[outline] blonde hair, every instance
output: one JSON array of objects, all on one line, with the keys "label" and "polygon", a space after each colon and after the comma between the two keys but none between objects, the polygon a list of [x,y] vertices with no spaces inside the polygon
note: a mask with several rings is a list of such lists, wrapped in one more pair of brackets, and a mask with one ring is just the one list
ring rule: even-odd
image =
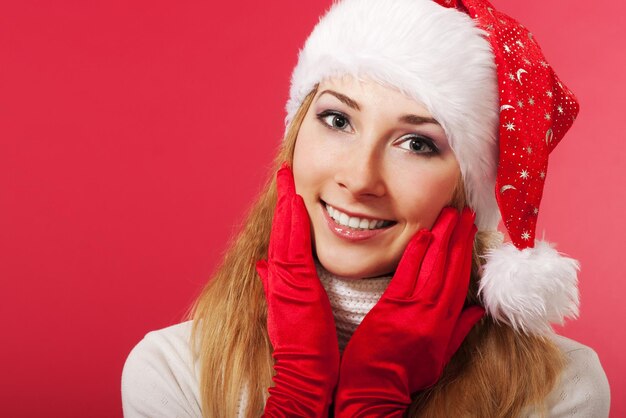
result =
[{"label": "blonde hair", "polygon": [[[266,187],[252,207],[240,232],[230,244],[220,265],[194,304],[190,315],[193,319],[192,342],[194,354],[201,361],[200,389],[203,417],[237,417],[242,391],[247,391],[247,418],[261,415],[272,382],[273,370],[272,347],[268,336],[266,322],[267,307],[261,283],[255,269],[256,261],[266,257],[276,197],[275,172],[283,161],[291,162],[299,128],[318,88],[316,87],[305,99],[290,123],[275,160]],[[440,381],[433,387],[415,395],[409,411],[410,417],[517,417],[527,407],[535,407],[538,413],[543,413],[543,401],[555,385],[565,360],[559,349],[549,339],[517,333],[505,325],[496,323],[489,317],[484,317],[472,330],[445,369]],[[480,303],[477,294],[478,272],[483,260],[480,256],[494,244],[494,233],[478,232],[475,241],[471,283],[467,299],[468,304]],[[465,203],[462,181],[458,184],[451,204],[461,209]]]}]

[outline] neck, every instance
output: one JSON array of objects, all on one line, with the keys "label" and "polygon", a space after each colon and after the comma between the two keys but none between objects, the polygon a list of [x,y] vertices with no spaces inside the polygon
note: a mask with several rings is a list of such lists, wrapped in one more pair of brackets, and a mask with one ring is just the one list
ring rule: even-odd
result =
[{"label": "neck", "polygon": [[318,263],[317,268],[318,275],[322,284],[326,291],[333,311],[337,332],[340,351],[342,352],[354,332],[365,316],[378,301],[387,287],[392,276],[383,276],[374,278],[352,279],[345,278],[332,274]]}]

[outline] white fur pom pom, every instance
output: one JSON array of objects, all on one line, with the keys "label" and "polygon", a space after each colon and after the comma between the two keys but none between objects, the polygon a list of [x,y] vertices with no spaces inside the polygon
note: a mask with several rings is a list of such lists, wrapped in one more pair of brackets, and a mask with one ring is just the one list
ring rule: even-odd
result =
[{"label": "white fur pom pom", "polygon": [[479,291],[487,313],[496,320],[510,325],[516,330],[529,334],[544,334],[552,332],[551,323],[563,324],[565,317],[574,318],[578,316],[579,297],[577,283],[578,262],[557,252],[550,243],[536,240],[534,248],[519,250],[510,242],[488,252],[480,282]]}]

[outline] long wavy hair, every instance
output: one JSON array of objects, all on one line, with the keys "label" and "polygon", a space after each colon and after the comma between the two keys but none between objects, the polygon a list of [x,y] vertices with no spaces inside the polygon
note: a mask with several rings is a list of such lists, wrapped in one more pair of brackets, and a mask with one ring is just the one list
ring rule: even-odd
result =
[{"label": "long wavy hair", "polygon": [[[275,172],[283,161],[292,162],[297,135],[302,122],[316,93],[316,87],[306,98],[288,127],[264,189],[250,210],[240,231],[230,243],[221,263],[192,307],[190,317],[193,321],[191,342],[194,354],[200,363],[200,393],[204,417],[235,417],[240,409],[245,409],[245,417],[257,417],[262,414],[273,374],[272,348],[267,331],[267,307],[262,285],[255,269],[256,260],[266,258],[276,197]],[[564,356],[550,339],[522,334],[485,316],[472,330],[444,370],[443,375],[436,385],[414,395],[408,416],[441,418],[458,417],[516,417],[526,410],[533,410],[541,415],[545,414],[544,400],[556,384],[564,363]],[[496,232],[479,232],[475,238],[471,281],[466,304],[480,304],[477,293],[480,268],[484,261],[483,255],[491,247],[499,244],[500,234]],[[465,203],[463,185],[460,180],[450,204],[461,209]]]}]

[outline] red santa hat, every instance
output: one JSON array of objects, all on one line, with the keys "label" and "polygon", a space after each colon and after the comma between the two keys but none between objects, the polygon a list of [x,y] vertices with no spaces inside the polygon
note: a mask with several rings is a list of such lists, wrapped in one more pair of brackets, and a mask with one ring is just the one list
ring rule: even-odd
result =
[{"label": "red santa hat", "polygon": [[460,166],[468,204],[476,213],[478,231],[496,230],[501,217],[512,241],[490,251],[482,273],[479,292],[487,312],[496,319],[526,333],[545,333],[551,330],[550,323],[563,323],[564,318],[578,316],[577,262],[558,253],[550,243],[535,240],[536,222],[547,171],[548,156],[573,123],[578,112],[578,104],[574,96],[558,78],[544,57],[533,35],[522,25],[484,0],[343,0],[335,3],[319,21],[300,52],[298,62],[293,72],[285,122],[290,122],[307,94],[322,80],[343,75],[368,78],[397,89],[426,106],[445,131]]}]

